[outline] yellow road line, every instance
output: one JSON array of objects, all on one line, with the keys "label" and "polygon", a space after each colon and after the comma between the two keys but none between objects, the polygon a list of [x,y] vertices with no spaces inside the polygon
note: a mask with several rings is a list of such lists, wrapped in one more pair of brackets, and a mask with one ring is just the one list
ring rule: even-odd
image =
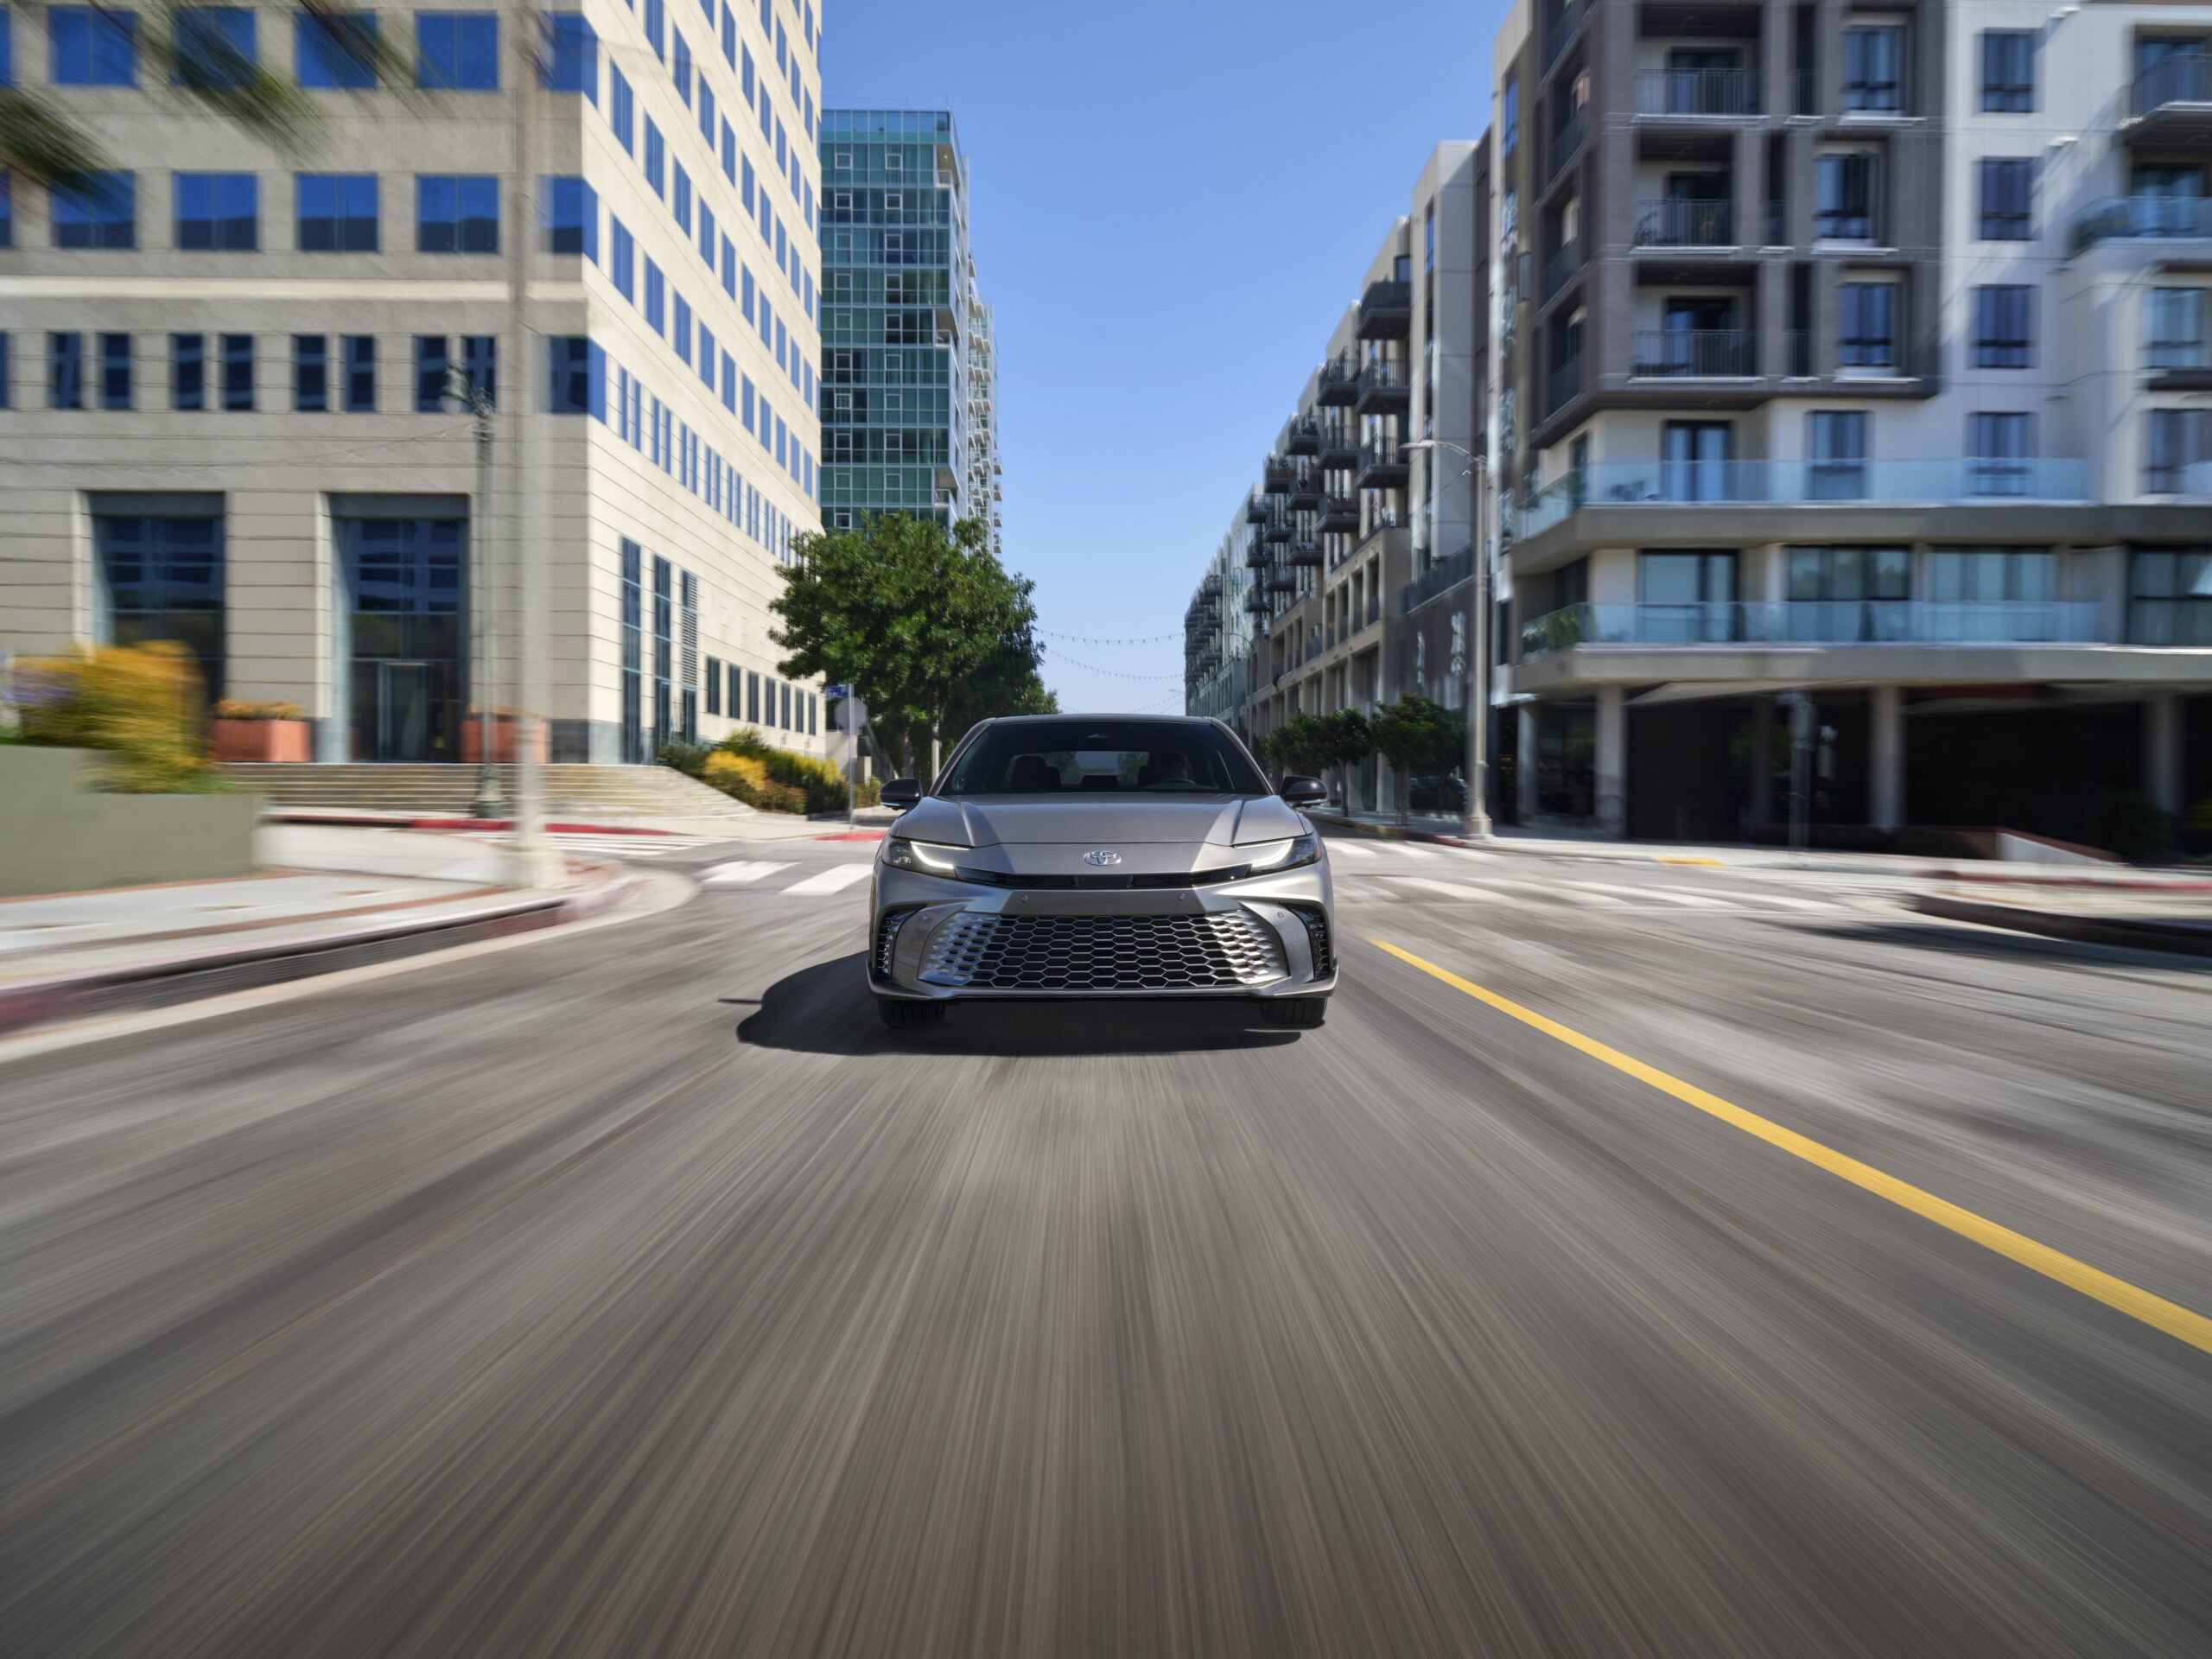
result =
[{"label": "yellow road line", "polygon": [[1376,947],[1497,1010],[1724,1122],[2078,1292],[2208,1353],[2212,1353],[2212,1319],[2123,1281],[1702,1090],[1378,938]]},{"label": "yellow road line", "polygon": [[1654,855],[1653,861],[1658,864],[1712,868],[1726,868],[1723,861],[1718,858],[1699,855]]}]

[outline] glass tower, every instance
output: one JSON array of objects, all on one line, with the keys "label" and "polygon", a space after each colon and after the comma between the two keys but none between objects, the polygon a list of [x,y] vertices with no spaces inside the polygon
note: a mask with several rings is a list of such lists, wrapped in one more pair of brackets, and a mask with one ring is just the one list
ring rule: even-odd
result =
[{"label": "glass tower", "polygon": [[968,237],[968,172],[950,111],[828,110],[819,125],[823,187],[823,513],[826,528],[849,527],[873,512],[926,514],[943,523],[976,518],[995,537],[996,455],[989,411],[993,375],[988,311],[976,293]]}]

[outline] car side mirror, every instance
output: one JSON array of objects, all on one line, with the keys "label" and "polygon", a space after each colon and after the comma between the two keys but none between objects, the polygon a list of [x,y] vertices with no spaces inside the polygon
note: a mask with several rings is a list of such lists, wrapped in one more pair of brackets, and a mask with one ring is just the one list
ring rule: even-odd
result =
[{"label": "car side mirror", "polygon": [[880,799],[882,805],[903,810],[910,809],[918,804],[923,792],[919,779],[909,777],[893,779],[884,785],[880,792]]},{"label": "car side mirror", "polygon": [[1292,807],[1304,807],[1324,804],[1328,798],[1328,787],[1319,779],[1313,777],[1293,775],[1283,779],[1278,793]]}]

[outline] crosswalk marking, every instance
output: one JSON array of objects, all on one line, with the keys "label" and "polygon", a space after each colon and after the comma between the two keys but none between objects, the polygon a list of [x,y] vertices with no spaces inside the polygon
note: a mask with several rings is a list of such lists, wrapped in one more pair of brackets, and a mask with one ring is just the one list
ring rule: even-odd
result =
[{"label": "crosswalk marking", "polygon": [[1373,848],[1354,842],[1332,838],[1327,844],[1331,856],[1343,855],[1363,861],[1377,856]]},{"label": "crosswalk marking", "polygon": [[703,884],[714,886],[733,886],[751,884],[774,874],[793,868],[791,863],[745,861],[736,861],[713,867],[700,877]]},{"label": "crosswalk marking", "polygon": [[783,890],[789,894],[800,896],[834,893],[868,878],[873,867],[868,863],[840,864],[822,871]]},{"label": "crosswalk marking", "polygon": [[1391,842],[1384,843],[1392,852],[1405,857],[1418,859],[1427,859],[1439,856],[1433,849],[1404,842]]},{"label": "crosswalk marking", "polygon": [[1420,876],[1395,876],[1389,878],[1393,891],[1412,888],[1421,888],[1455,899],[1484,899],[1508,904],[1517,904],[1524,902],[1514,894],[1499,891],[1496,887],[1451,881]]},{"label": "crosswalk marking", "polygon": [[[545,838],[556,850],[631,859],[658,858],[715,843],[715,837],[679,835],[641,834],[638,835],[550,832]],[[509,831],[474,832],[470,838],[501,846],[512,846],[514,839]]]},{"label": "crosswalk marking", "polygon": [[1560,886],[1576,890],[1630,898],[1639,901],[1661,903],[1694,908],[1726,908],[1728,901],[1707,895],[1681,893],[1655,887],[1632,887],[1576,880],[1560,882]]}]

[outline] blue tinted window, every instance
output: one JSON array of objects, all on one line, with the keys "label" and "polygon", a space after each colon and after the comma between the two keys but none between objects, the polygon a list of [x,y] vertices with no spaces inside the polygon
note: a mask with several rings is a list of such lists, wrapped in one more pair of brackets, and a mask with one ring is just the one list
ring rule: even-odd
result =
[{"label": "blue tinted window", "polygon": [[738,176],[738,160],[734,130],[726,118],[720,122],[720,151],[721,168],[729,182],[735,185]]},{"label": "blue tinted window", "polygon": [[300,251],[345,252],[377,251],[378,248],[378,181],[375,175],[300,175],[296,176],[296,245]]},{"label": "blue tinted window", "polygon": [[368,335],[350,335],[344,337],[344,407],[346,412],[373,412],[376,405],[376,362],[375,337]]},{"label": "blue tinted window", "polygon": [[717,348],[714,334],[702,319],[698,328],[698,353],[696,365],[700,377],[711,393],[715,386]]},{"label": "blue tinted window", "polygon": [[48,11],[51,77],[54,84],[67,86],[130,86],[136,84],[136,14],[126,11],[105,11],[89,7],[54,7]]},{"label": "blue tinted window", "polygon": [[108,618],[115,643],[127,645],[157,639],[175,640],[186,645],[197,658],[207,696],[218,698],[224,693],[224,524],[219,516],[161,518],[101,515],[92,518],[96,555],[104,580]]},{"label": "blue tinted window", "polygon": [[206,407],[205,393],[206,336],[195,334],[174,334],[170,336],[172,409],[181,410],[200,410]]},{"label": "blue tinted window", "polygon": [[698,128],[711,154],[717,139],[717,117],[715,96],[703,73],[699,76],[697,113]]},{"label": "blue tinted window", "polygon": [[634,243],[631,233],[618,218],[610,213],[608,217],[609,241],[608,269],[615,289],[625,299],[635,304],[635,271]]},{"label": "blue tinted window", "polygon": [[748,105],[753,103],[755,94],[755,75],[753,61],[748,47],[742,50],[740,80],[742,96]]},{"label": "blue tinted window", "polygon": [[450,365],[450,345],[447,336],[416,336],[415,340],[416,410],[419,412],[438,412],[444,409],[448,391],[448,371]]},{"label": "blue tinted window", "polygon": [[673,323],[671,337],[679,359],[688,365],[691,359],[691,340],[692,313],[689,304],[678,292],[673,295]]},{"label": "blue tinted window", "polygon": [[733,243],[728,236],[722,236],[720,242],[720,255],[722,285],[727,295],[734,301],[737,297],[738,266]]},{"label": "blue tinted window", "polygon": [[181,250],[252,251],[257,247],[257,178],[252,174],[177,174],[174,175],[175,245]]},{"label": "blue tinted window", "polygon": [[302,412],[320,412],[328,409],[328,354],[327,336],[318,334],[294,336],[294,409]]},{"label": "blue tinted window", "polygon": [[610,62],[608,69],[608,118],[611,130],[626,153],[632,152],[634,140],[632,91],[629,83],[617,66]]},{"label": "blue tinted window", "polygon": [[473,399],[480,398],[486,405],[495,405],[497,385],[497,338],[490,335],[470,335],[463,338],[462,373]]},{"label": "blue tinted window", "polygon": [[698,245],[702,257],[710,273],[715,269],[716,243],[716,231],[715,217],[702,194],[698,207]]},{"label": "blue tinted window", "polygon": [[176,14],[175,37],[178,84],[207,87],[236,87],[245,85],[257,63],[255,13],[245,8],[198,8],[181,10]]},{"label": "blue tinted window", "polygon": [[54,189],[50,194],[54,245],[60,248],[117,250],[135,248],[135,175],[128,171],[87,174],[84,186],[76,190]]},{"label": "blue tinted window", "polygon": [[83,408],[83,334],[74,332],[56,332],[48,334],[49,365],[48,406],[58,410],[72,410]]},{"label": "blue tinted window", "polygon": [[10,175],[4,170],[0,170],[0,248],[8,248],[13,246],[12,223],[12,193]]},{"label": "blue tinted window", "polygon": [[658,197],[664,193],[664,140],[658,126],[648,115],[645,120],[645,146],[644,171],[647,184]]},{"label": "blue tinted window", "polygon": [[671,73],[682,100],[689,107],[692,101],[692,60],[687,43],[680,32],[671,30],[673,49],[671,67]]},{"label": "blue tinted window", "polygon": [[737,40],[734,10],[725,0],[721,17],[721,49],[727,62],[734,68],[737,62]]},{"label": "blue tinted window", "polygon": [[132,336],[127,333],[103,333],[99,337],[99,408],[111,410],[127,410],[132,407]]},{"label": "blue tinted window", "polygon": [[496,91],[499,84],[497,15],[486,12],[417,12],[418,84],[425,88],[474,91]]},{"label": "blue tinted window", "polygon": [[0,86],[13,85],[11,13],[8,8],[0,8]]},{"label": "blue tinted window", "polygon": [[546,19],[546,49],[540,70],[541,86],[549,91],[581,93],[596,104],[598,40],[589,23],[579,15],[555,14]]},{"label": "blue tinted window", "polygon": [[664,278],[660,269],[649,255],[644,258],[645,296],[645,315],[648,325],[658,334],[664,331]]},{"label": "blue tinted window", "polygon": [[493,253],[499,250],[499,179],[490,175],[417,175],[417,251],[430,253]]},{"label": "blue tinted window", "polygon": [[558,414],[588,414],[604,420],[604,357],[601,349],[586,337],[550,337],[550,410]]},{"label": "blue tinted window", "polygon": [[225,334],[220,336],[223,377],[223,408],[227,410],[250,411],[255,408],[254,363],[254,337],[250,334]]},{"label": "blue tinted window", "polygon": [[302,86],[316,89],[370,89],[376,86],[374,49],[378,36],[378,21],[374,13],[359,12],[318,14],[302,11],[296,15],[296,69]]},{"label": "blue tinted window", "polygon": [[663,0],[645,0],[644,27],[647,40],[657,57],[664,56],[664,13]]},{"label": "blue tinted window", "polygon": [[691,181],[688,172],[680,162],[672,165],[673,189],[672,210],[677,223],[688,235],[691,227]]},{"label": "blue tinted window", "polygon": [[583,179],[571,176],[556,176],[540,181],[549,251],[556,254],[578,254],[595,263],[598,256],[598,206],[594,190]]}]

